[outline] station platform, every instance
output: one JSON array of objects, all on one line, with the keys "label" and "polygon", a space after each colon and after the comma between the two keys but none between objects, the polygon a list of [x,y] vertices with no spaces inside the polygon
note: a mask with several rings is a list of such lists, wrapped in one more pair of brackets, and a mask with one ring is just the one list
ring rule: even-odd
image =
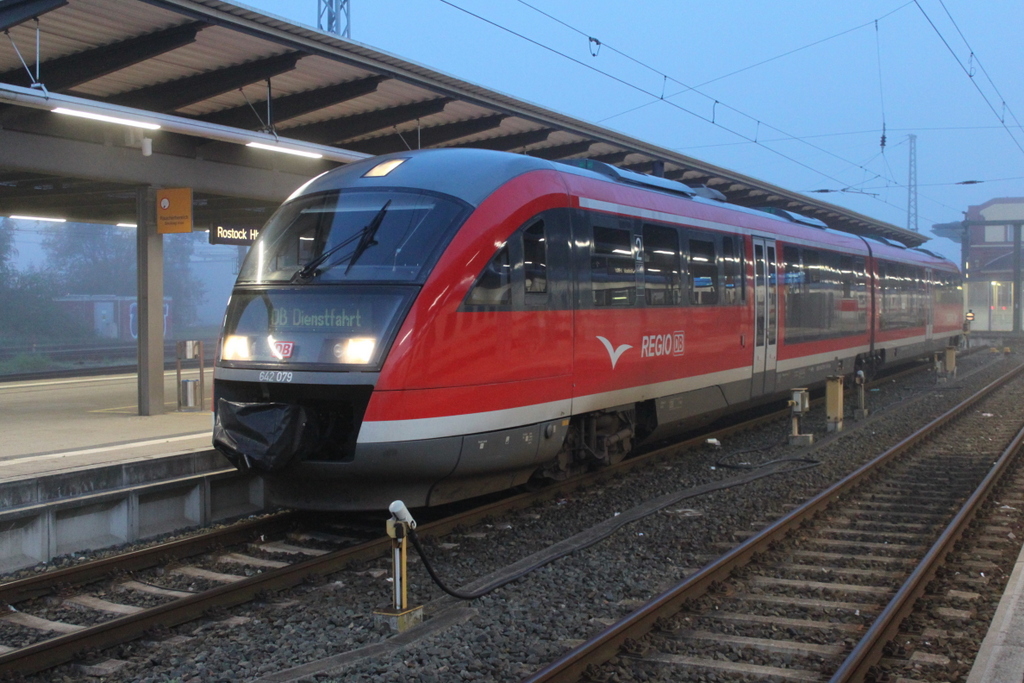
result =
[{"label": "station platform", "polygon": [[[165,415],[138,416],[136,374],[130,374],[6,382],[0,382],[0,571],[47,567],[59,558],[154,537],[262,511],[264,507],[262,481],[251,474],[241,474],[212,447],[212,413],[210,409],[212,372],[205,377],[205,409],[178,411],[176,371],[165,372]],[[182,371],[181,379],[198,379],[199,369]]]},{"label": "station platform", "polygon": [[[207,371],[205,381],[205,410],[177,412],[176,372],[168,370],[165,374],[165,415],[139,416],[137,409],[137,382],[135,374],[53,379],[0,383],[0,481],[28,475],[37,476],[87,466],[93,466],[131,459],[211,449],[212,419],[211,404],[212,372]],[[182,379],[198,379],[198,370],[184,370]]]}]

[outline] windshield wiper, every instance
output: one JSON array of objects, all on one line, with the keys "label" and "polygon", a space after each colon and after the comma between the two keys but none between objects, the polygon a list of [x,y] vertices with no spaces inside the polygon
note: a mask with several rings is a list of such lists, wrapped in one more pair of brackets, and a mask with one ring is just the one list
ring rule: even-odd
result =
[{"label": "windshield wiper", "polygon": [[[388,207],[392,200],[388,200],[369,223],[357,233],[325,251],[296,271],[292,277],[291,282],[301,279],[309,279],[351,258],[349,269],[368,247],[378,244],[373,238],[384,218]],[[351,253],[346,255],[322,269],[318,268],[342,248],[351,244],[355,239],[359,239],[357,246]]]},{"label": "windshield wiper", "polygon": [[346,276],[351,269],[366,250],[368,247],[380,244],[373,238],[383,221],[392,200],[389,199],[382,207],[372,220],[363,230],[359,241],[348,263],[349,264],[345,271]]},{"label": "windshield wiper", "polygon": [[303,266],[293,274],[291,281],[293,282],[299,279],[307,279],[317,274],[317,268],[331,256],[339,250],[354,241],[358,235],[353,236],[329,249]]}]

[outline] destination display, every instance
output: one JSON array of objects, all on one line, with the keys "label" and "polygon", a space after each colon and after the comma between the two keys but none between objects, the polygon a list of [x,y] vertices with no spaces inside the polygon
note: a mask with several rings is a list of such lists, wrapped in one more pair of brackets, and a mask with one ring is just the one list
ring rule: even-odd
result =
[{"label": "destination display", "polygon": [[273,288],[234,292],[228,306],[222,353],[222,360],[237,362],[285,362],[290,364],[373,365],[379,362],[410,305],[415,287],[343,287],[320,287]]}]

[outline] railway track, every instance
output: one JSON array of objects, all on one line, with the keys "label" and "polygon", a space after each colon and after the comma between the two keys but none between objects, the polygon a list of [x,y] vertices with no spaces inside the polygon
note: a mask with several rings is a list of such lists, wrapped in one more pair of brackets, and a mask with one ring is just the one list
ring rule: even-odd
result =
[{"label": "railway track", "polygon": [[[8,614],[0,614],[0,675],[30,675],[148,635],[165,633],[168,629],[256,599],[264,599],[305,582],[321,582],[323,577],[359,563],[387,555],[391,540],[384,535],[357,544],[335,531],[304,531],[298,513],[288,513],[185,539],[0,585],[0,607],[7,605]],[[418,532],[422,538],[438,537],[493,517],[569,493],[663,457],[664,451],[655,451],[592,474],[580,476],[541,491],[519,494],[419,525]],[[722,437],[779,417],[776,413],[712,432],[713,436]],[[179,581],[160,577],[184,577],[193,587],[181,591]],[[50,608],[54,605],[72,605],[71,610]],[[223,570],[224,563],[237,568],[229,573]],[[694,446],[708,434],[690,440]],[[140,572],[148,576],[138,581]],[[384,529],[383,516],[378,526]]]},{"label": "railway track", "polygon": [[[0,606],[7,605],[8,615],[0,614],[0,675],[29,675],[84,657],[84,653],[99,651],[183,624],[326,576],[357,563],[386,555],[391,543],[385,535],[358,544],[331,531],[305,531],[301,514],[289,513],[237,525],[228,528],[0,585]],[[541,491],[520,494],[420,525],[418,533],[423,538],[438,537],[498,515],[562,496],[655,461],[680,447],[695,446],[710,437],[722,438],[780,418],[785,411],[767,414],[636,457],[592,474],[580,476]],[[182,577],[190,587],[181,591]]]},{"label": "railway track", "polygon": [[[45,345],[14,345],[0,349],[0,361],[7,360],[20,355],[38,355],[65,362],[90,361],[109,359],[122,359],[131,360],[137,356],[137,343],[85,343],[83,344]],[[175,343],[171,342],[164,345],[165,354],[173,358],[175,351]]]},{"label": "railway track", "polygon": [[[307,582],[321,582],[323,577],[386,554],[390,542],[381,536],[362,543],[337,543],[339,531],[311,531],[293,516],[273,520],[270,527],[257,522],[219,538],[197,538],[148,549],[137,555],[121,556],[0,586],[0,603],[11,604],[18,613],[38,616],[52,623],[36,622],[34,627],[8,623],[24,640],[5,642],[2,625],[11,618],[0,619],[0,645],[16,649],[0,653],[0,674],[39,672],[67,661],[83,661],[84,654],[166,631],[176,625],[225,614],[225,610],[252,600],[267,602],[279,591]],[[614,481],[630,469],[648,466],[687,444],[678,444],[555,487],[516,496],[421,525],[418,533],[424,538],[439,537],[503,515],[567,495],[602,481]],[[777,413],[740,425],[697,437],[688,444],[692,447],[711,437],[723,438],[761,423],[780,419]],[[178,593],[155,593],[140,587],[147,585]],[[119,615],[111,603],[132,608]],[[64,617],[70,625],[81,629],[53,625]],[[24,641],[25,630],[33,631],[33,638]],[[304,553],[302,547],[316,551],[315,557]],[[56,637],[42,637],[47,629]]]},{"label": "railway track", "polygon": [[[0,374],[0,381],[7,382],[112,374],[132,373],[137,371],[137,343],[125,344],[108,344],[25,345],[0,348],[0,362],[8,361],[23,355],[44,357],[56,365],[52,369],[15,373]],[[169,342],[164,345],[165,370],[173,370],[176,366],[176,342]],[[216,353],[216,343],[207,340],[204,350],[204,364],[211,369]],[[181,367],[188,368],[198,367],[198,360],[184,360]]]},{"label": "railway track", "polygon": [[[993,554],[1011,545],[1007,506],[985,501],[1007,471],[1020,478],[1016,457],[1024,438],[1024,366],[1020,366],[806,503],[773,522],[675,586],[527,679],[532,683],[545,681],[696,680],[765,680],[794,681],[931,680],[921,667],[949,664],[949,656],[940,651],[957,630],[957,620],[968,618],[980,575],[943,570],[943,563],[953,550],[967,566],[988,568]],[[927,597],[921,610],[902,633],[899,629],[921,596]],[[983,508],[988,519],[962,541],[970,523]],[[947,585],[930,584],[938,573]],[[977,538],[973,558],[970,540]]]}]

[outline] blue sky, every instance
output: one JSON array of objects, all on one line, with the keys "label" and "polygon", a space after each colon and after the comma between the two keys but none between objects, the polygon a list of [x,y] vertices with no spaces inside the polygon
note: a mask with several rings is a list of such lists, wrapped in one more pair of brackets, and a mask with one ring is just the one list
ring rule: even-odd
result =
[{"label": "blue sky", "polygon": [[[1024,195],[1024,134],[1013,115],[1024,121],[1024,85],[1019,77],[1024,51],[1019,35],[1024,22],[1024,3],[998,0],[981,3],[964,0],[864,0],[854,3],[790,0],[762,3],[722,0],[718,2],[570,0],[352,0],[352,39],[451,75],[796,191],[831,190],[814,196],[900,226],[907,225],[908,134],[917,134],[918,228],[929,236],[932,223],[960,220],[967,207],[997,197]],[[317,1],[250,0],[246,5],[299,23],[316,26]],[[957,249],[946,240],[934,239],[927,245],[958,261]],[[879,146],[885,122],[886,148]]]}]

